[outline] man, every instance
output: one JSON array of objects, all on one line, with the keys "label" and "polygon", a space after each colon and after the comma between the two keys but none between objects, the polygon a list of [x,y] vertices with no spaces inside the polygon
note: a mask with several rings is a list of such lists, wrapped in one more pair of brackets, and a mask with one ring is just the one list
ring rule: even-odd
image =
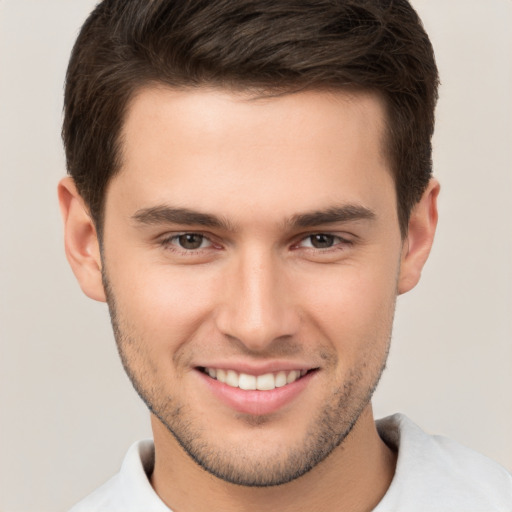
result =
[{"label": "man", "polygon": [[406,1],[166,1],[104,0],[83,26],[71,58],[66,85],[64,138],[70,176],[59,184],[68,259],[84,292],[93,299],[108,302],[116,340],[125,369],[151,413],[154,443],[142,442],[130,448],[120,473],[73,510],[118,511],[285,510],[511,510],[512,477],[496,464],[446,439],[429,437],[405,417],[397,415],[375,423],[370,402],[387,359],[396,296],[416,286],[436,229],[439,185],[431,175],[431,145],[438,78],[431,45],[415,12]]}]

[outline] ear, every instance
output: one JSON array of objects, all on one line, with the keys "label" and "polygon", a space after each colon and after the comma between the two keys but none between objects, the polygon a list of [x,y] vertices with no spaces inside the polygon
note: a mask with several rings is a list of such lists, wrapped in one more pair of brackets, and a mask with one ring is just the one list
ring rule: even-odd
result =
[{"label": "ear", "polygon": [[436,179],[431,179],[428,186],[419,202],[413,208],[409,220],[407,236],[403,244],[400,273],[398,283],[398,293],[402,294],[407,292],[414,288],[419,281],[423,267],[427,260],[432,246],[438,220],[437,199],[440,190],[440,186]]},{"label": "ear", "polygon": [[58,187],[58,195],[61,213],[64,224],[65,251],[69,263],[84,293],[89,297],[95,300],[105,302],[106,298],[102,282],[101,267],[101,258],[99,242],[95,226],[82,199],[77,190],[73,178],[67,177],[61,180]]}]

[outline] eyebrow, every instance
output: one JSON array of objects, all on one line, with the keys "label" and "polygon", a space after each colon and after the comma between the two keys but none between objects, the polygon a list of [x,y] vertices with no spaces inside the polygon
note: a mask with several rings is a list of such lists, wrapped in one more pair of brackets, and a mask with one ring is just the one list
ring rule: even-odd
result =
[{"label": "eyebrow", "polygon": [[[173,224],[188,226],[200,226],[209,228],[222,229],[228,231],[236,231],[236,227],[226,219],[210,214],[201,212],[186,208],[178,208],[165,205],[160,205],[153,207],[140,209],[131,217],[138,223],[146,225]],[[329,224],[362,220],[374,220],[376,216],[372,210],[366,207],[358,205],[345,205],[293,215],[284,222],[289,229],[306,228]]]},{"label": "eyebrow", "polygon": [[307,228],[321,225],[362,220],[375,220],[376,214],[370,209],[360,205],[344,205],[337,207],[331,207],[326,209],[294,215],[287,223],[295,228]]},{"label": "eyebrow", "polygon": [[131,217],[140,224],[150,225],[165,224],[176,224],[190,226],[195,226],[197,225],[210,228],[229,230],[233,230],[233,226],[226,220],[214,215],[200,212],[186,208],[177,208],[164,205],[155,206],[155,207],[140,209]]}]

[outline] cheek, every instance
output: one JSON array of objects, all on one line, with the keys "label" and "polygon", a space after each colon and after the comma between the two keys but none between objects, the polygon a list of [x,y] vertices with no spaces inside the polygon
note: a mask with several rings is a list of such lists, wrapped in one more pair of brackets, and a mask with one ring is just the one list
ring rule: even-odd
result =
[{"label": "cheek", "polygon": [[304,304],[309,304],[309,313],[312,322],[320,328],[329,339],[346,353],[355,353],[365,346],[380,343],[387,343],[391,328],[396,295],[396,281],[398,269],[391,266],[385,271],[377,264],[360,266],[354,265],[342,267],[334,271],[316,275],[314,280],[310,280],[296,296],[301,296]]},{"label": "cheek", "polygon": [[212,305],[212,299],[215,295],[215,282],[190,267],[175,268],[163,266],[148,266],[144,268],[131,270],[119,268],[113,271],[112,282],[119,317],[126,329],[141,339],[150,340],[152,348],[156,349],[160,346],[175,350],[177,346],[193,337],[195,332],[203,326]]},{"label": "cheek", "polygon": [[387,302],[396,295],[396,291],[398,270],[397,266],[385,266],[379,263],[373,264],[364,263],[347,265],[321,272],[317,272],[308,279],[303,289],[305,297],[310,297],[317,306],[317,310],[334,305],[339,313],[350,314],[364,314],[379,308],[380,303]]}]

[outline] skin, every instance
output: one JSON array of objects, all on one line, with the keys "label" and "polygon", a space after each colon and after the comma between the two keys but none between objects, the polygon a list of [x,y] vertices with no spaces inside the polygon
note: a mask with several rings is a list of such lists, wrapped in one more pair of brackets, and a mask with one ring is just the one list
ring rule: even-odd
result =
[{"label": "skin", "polygon": [[[433,240],[437,219],[438,183],[433,179],[411,215],[407,237],[403,240],[399,230],[394,182],[383,149],[384,107],[375,95],[359,93],[312,91],[269,98],[255,98],[247,94],[209,89],[178,91],[162,87],[141,90],[130,104],[124,127],[124,151],[121,172],[112,179],[107,190],[102,253],[91,218],[70,177],[60,182],[59,195],[65,224],[67,256],[84,292],[95,300],[108,301],[121,357],[135,387],[151,409],[156,457],[151,483],[164,502],[178,512],[212,510],[261,510],[263,506],[283,510],[371,510],[385,494],[393,475],[396,456],[380,439],[375,428],[370,399],[384,367],[388,351],[396,296],[416,286]],[[207,378],[198,367],[242,368],[255,374],[285,366],[311,370],[299,393],[271,412],[239,412],[212,392]],[[199,248],[183,247],[183,233],[195,233]],[[177,208],[210,216],[206,225],[204,217],[176,217]]]}]

